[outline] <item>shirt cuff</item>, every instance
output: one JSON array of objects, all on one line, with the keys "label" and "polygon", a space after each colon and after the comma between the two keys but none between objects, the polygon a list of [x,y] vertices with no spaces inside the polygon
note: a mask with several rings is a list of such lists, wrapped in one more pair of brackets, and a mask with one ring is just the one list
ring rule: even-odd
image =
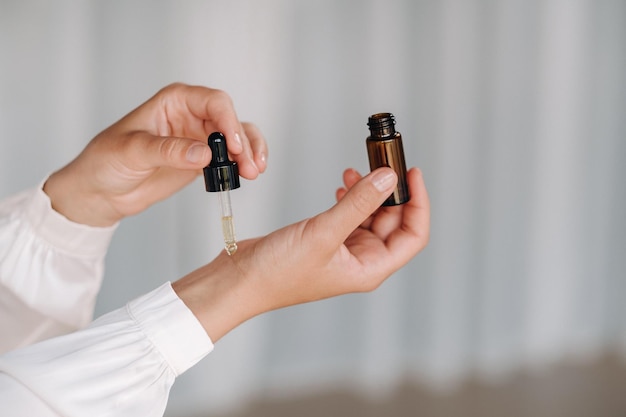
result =
[{"label": "shirt cuff", "polygon": [[81,257],[92,257],[103,256],[107,250],[113,234],[119,223],[108,227],[97,227],[76,223],[68,219],[52,208],[50,198],[43,190],[44,180],[35,191],[25,213],[26,218],[36,234],[59,250]]},{"label": "shirt cuff", "polygon": [[143,331],[146,336],[163,356],[177,376],[181,374],[194,365],[213,350],[214,345],[201,324],[193,313],[176,294],[171,286],[170,281],[155,290],[130,302],[127,306],[127,311]]}]

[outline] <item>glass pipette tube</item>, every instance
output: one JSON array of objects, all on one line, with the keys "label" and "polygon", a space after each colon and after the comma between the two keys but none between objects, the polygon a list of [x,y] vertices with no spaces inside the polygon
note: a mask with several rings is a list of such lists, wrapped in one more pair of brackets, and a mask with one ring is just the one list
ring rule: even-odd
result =
[{"label": "glass pipette tube", "polygon": [[232,209],[229,190],[218,192],[222,215],[222,228],[226,252],[230,255],[234,254],[237,250],[237,244],[234,229]]}]

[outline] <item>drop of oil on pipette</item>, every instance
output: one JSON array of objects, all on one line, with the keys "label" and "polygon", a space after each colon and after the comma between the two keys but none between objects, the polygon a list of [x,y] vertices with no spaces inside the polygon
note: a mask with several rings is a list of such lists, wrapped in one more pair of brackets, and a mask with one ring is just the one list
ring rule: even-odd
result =
[{"label": "drop of oil on pipette", "polygon": [[228,254],[228,255],[232,255],[237,251],[237,247],[232,218],[232,216],[223,216],[222,219],[222,226],[223,234],[224,238],[225,248]]}]

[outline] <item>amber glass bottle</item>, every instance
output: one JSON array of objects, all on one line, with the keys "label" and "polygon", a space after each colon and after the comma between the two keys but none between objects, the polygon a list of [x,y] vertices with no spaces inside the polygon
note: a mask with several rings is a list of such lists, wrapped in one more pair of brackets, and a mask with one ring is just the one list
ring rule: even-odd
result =
[{"label": "amber glass bottle", "polygon": [[390,206],[399,205],[408,202],[410,198],[406,177],[406,167],[401,134],[395,130],[395,117],[390,113],[378,113],[369,117],[368,123],[370,134],[366,141],[370,167],[372,171],[379,167],[386,166],[392,168],[396,173],[398,177],[398,182],[397,186],[393,192],[383,204],[383,206]]}]

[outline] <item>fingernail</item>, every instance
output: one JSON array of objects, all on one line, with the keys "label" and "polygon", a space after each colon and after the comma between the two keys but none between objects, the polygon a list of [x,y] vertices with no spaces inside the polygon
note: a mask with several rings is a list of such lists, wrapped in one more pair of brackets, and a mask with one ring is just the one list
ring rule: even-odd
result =
[{"label": "fingernail", "polygon": [[203,161],[208,151],[208,147],[200,144],[192,145],[188,150],[186,154],[186,158],[188,162],[194,163],[198,163]]},{"label": "fingernail", "polygon": [[267,155],[263,152],[261,153],[260,154],[260,158],[261,162],[265,165],[267,160]]},{"label": "fingernail", "polygon": [[243,147],[240,135],[237,133],[236,132],[234,136],[235,142],[239,147]]},{"label": "fingernail", "polygon": [[395,179],[395,173],[391,171],[384,170],[386,171],[378,172],[372,177],[372,182],[376,189],[381,192],[387,191],[393,186]]},{"label": "fingernail", "polygon": [[256,168],[257,172],[261,172],[260,171],[256,163],[256,161],[254,161],[254,158],[250,157],[248,158],[251,164]]}]

